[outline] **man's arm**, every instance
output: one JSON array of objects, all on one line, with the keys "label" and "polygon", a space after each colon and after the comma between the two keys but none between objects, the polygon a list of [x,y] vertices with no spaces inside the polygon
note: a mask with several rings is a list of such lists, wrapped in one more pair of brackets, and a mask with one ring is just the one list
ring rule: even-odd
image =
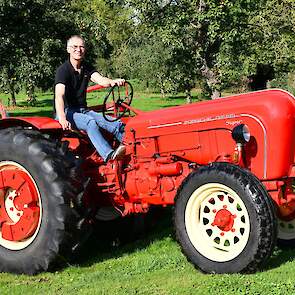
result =
[{"label": "man's arm", "polygon": [[55,107],[57,115],[59,122],[64,130],[71,129],[71,125],[70,122],[67,121],[66,116],[64,110],[64,102],[65,86],[64,84],[58,83],[55,87]]},{"label": "man's arm", "polygon": [[120,86],[124,85],[125,81],[124,79],[115,79],[113,80],[108,78],[101,75],[97,72],[94,72],[91,76],[90,78],[92,82],[96,83],[102,86],[109,87],[109,86],[113,86],[117,85]]}]

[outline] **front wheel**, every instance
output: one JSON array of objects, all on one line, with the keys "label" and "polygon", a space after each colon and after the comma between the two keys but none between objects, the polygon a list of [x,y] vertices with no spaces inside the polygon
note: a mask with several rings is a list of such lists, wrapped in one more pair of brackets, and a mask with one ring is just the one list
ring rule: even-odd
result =
[{"label": "front wheel", "polygon": [[179,189],[175,209],[175,219],[176,236],[186,257],[199,269],[207,273],[222,273],[255,272],[261,265],[272,253],[276,239],[276,222],[273,206],[267,192],[254,175],[236,166],[225,163],[215,163],[190,174]]}]

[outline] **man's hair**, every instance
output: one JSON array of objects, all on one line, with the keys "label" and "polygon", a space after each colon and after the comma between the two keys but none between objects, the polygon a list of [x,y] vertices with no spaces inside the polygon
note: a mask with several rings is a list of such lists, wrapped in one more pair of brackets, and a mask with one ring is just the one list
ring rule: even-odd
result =
[{"label": "man's hair", "polygon": [[78,39],[82,40],[85,45],[85,42],[83,38],[84,37],[82,37],[79,35],[74,35],[70,37],[67,41],[67,47],[71,46],[71,44],[73,40],[74,39]]}]

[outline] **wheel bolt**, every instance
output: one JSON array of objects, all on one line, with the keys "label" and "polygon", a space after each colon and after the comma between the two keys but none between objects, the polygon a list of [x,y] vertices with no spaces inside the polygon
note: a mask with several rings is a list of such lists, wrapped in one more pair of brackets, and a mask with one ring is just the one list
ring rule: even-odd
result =
[{"label": "wheel bolt", "polygon": [[224,236],[224,232],[221,232],[220,235],[223,236]]},{"label": "wheel bolt", "polygon": [[10,211],[13,211],[15,209],[12,207],[11,206]]},{"label": "wheel bolt", "polygon": [[213,209],[213,213],[216,213],[216,209]]},{"label": "wheel bolt", "polygon": [[13,198],[11,197],[9,197],[9,200],[13,200]]},{"label": "wheel bolt", "polygon": [[227,205],[223,205],[223,208],[226,209],[227,207]]},{"label": "wheel bolt", "polygon": [[235,229],[233,228],[230,230],[233,232],[235,232]]}]

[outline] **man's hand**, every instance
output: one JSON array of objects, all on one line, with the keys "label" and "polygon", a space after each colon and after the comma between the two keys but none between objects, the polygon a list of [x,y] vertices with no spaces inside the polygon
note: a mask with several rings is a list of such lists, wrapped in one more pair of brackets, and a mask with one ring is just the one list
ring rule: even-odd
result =
[{"label": "man's hand", "polygon": [[112,80],[110,83],[112,87],[116,85],[121,86],[123,86],[125,83],[125,79],[114,79],[116,80]]},{"label": "man's hand", "polygon": [[71,130],[71,124],[70,122],[65,119],[67,118],[61,118],[60,120],[59,118],[59,123],[60,123],[64,131],[65,130]]}]

